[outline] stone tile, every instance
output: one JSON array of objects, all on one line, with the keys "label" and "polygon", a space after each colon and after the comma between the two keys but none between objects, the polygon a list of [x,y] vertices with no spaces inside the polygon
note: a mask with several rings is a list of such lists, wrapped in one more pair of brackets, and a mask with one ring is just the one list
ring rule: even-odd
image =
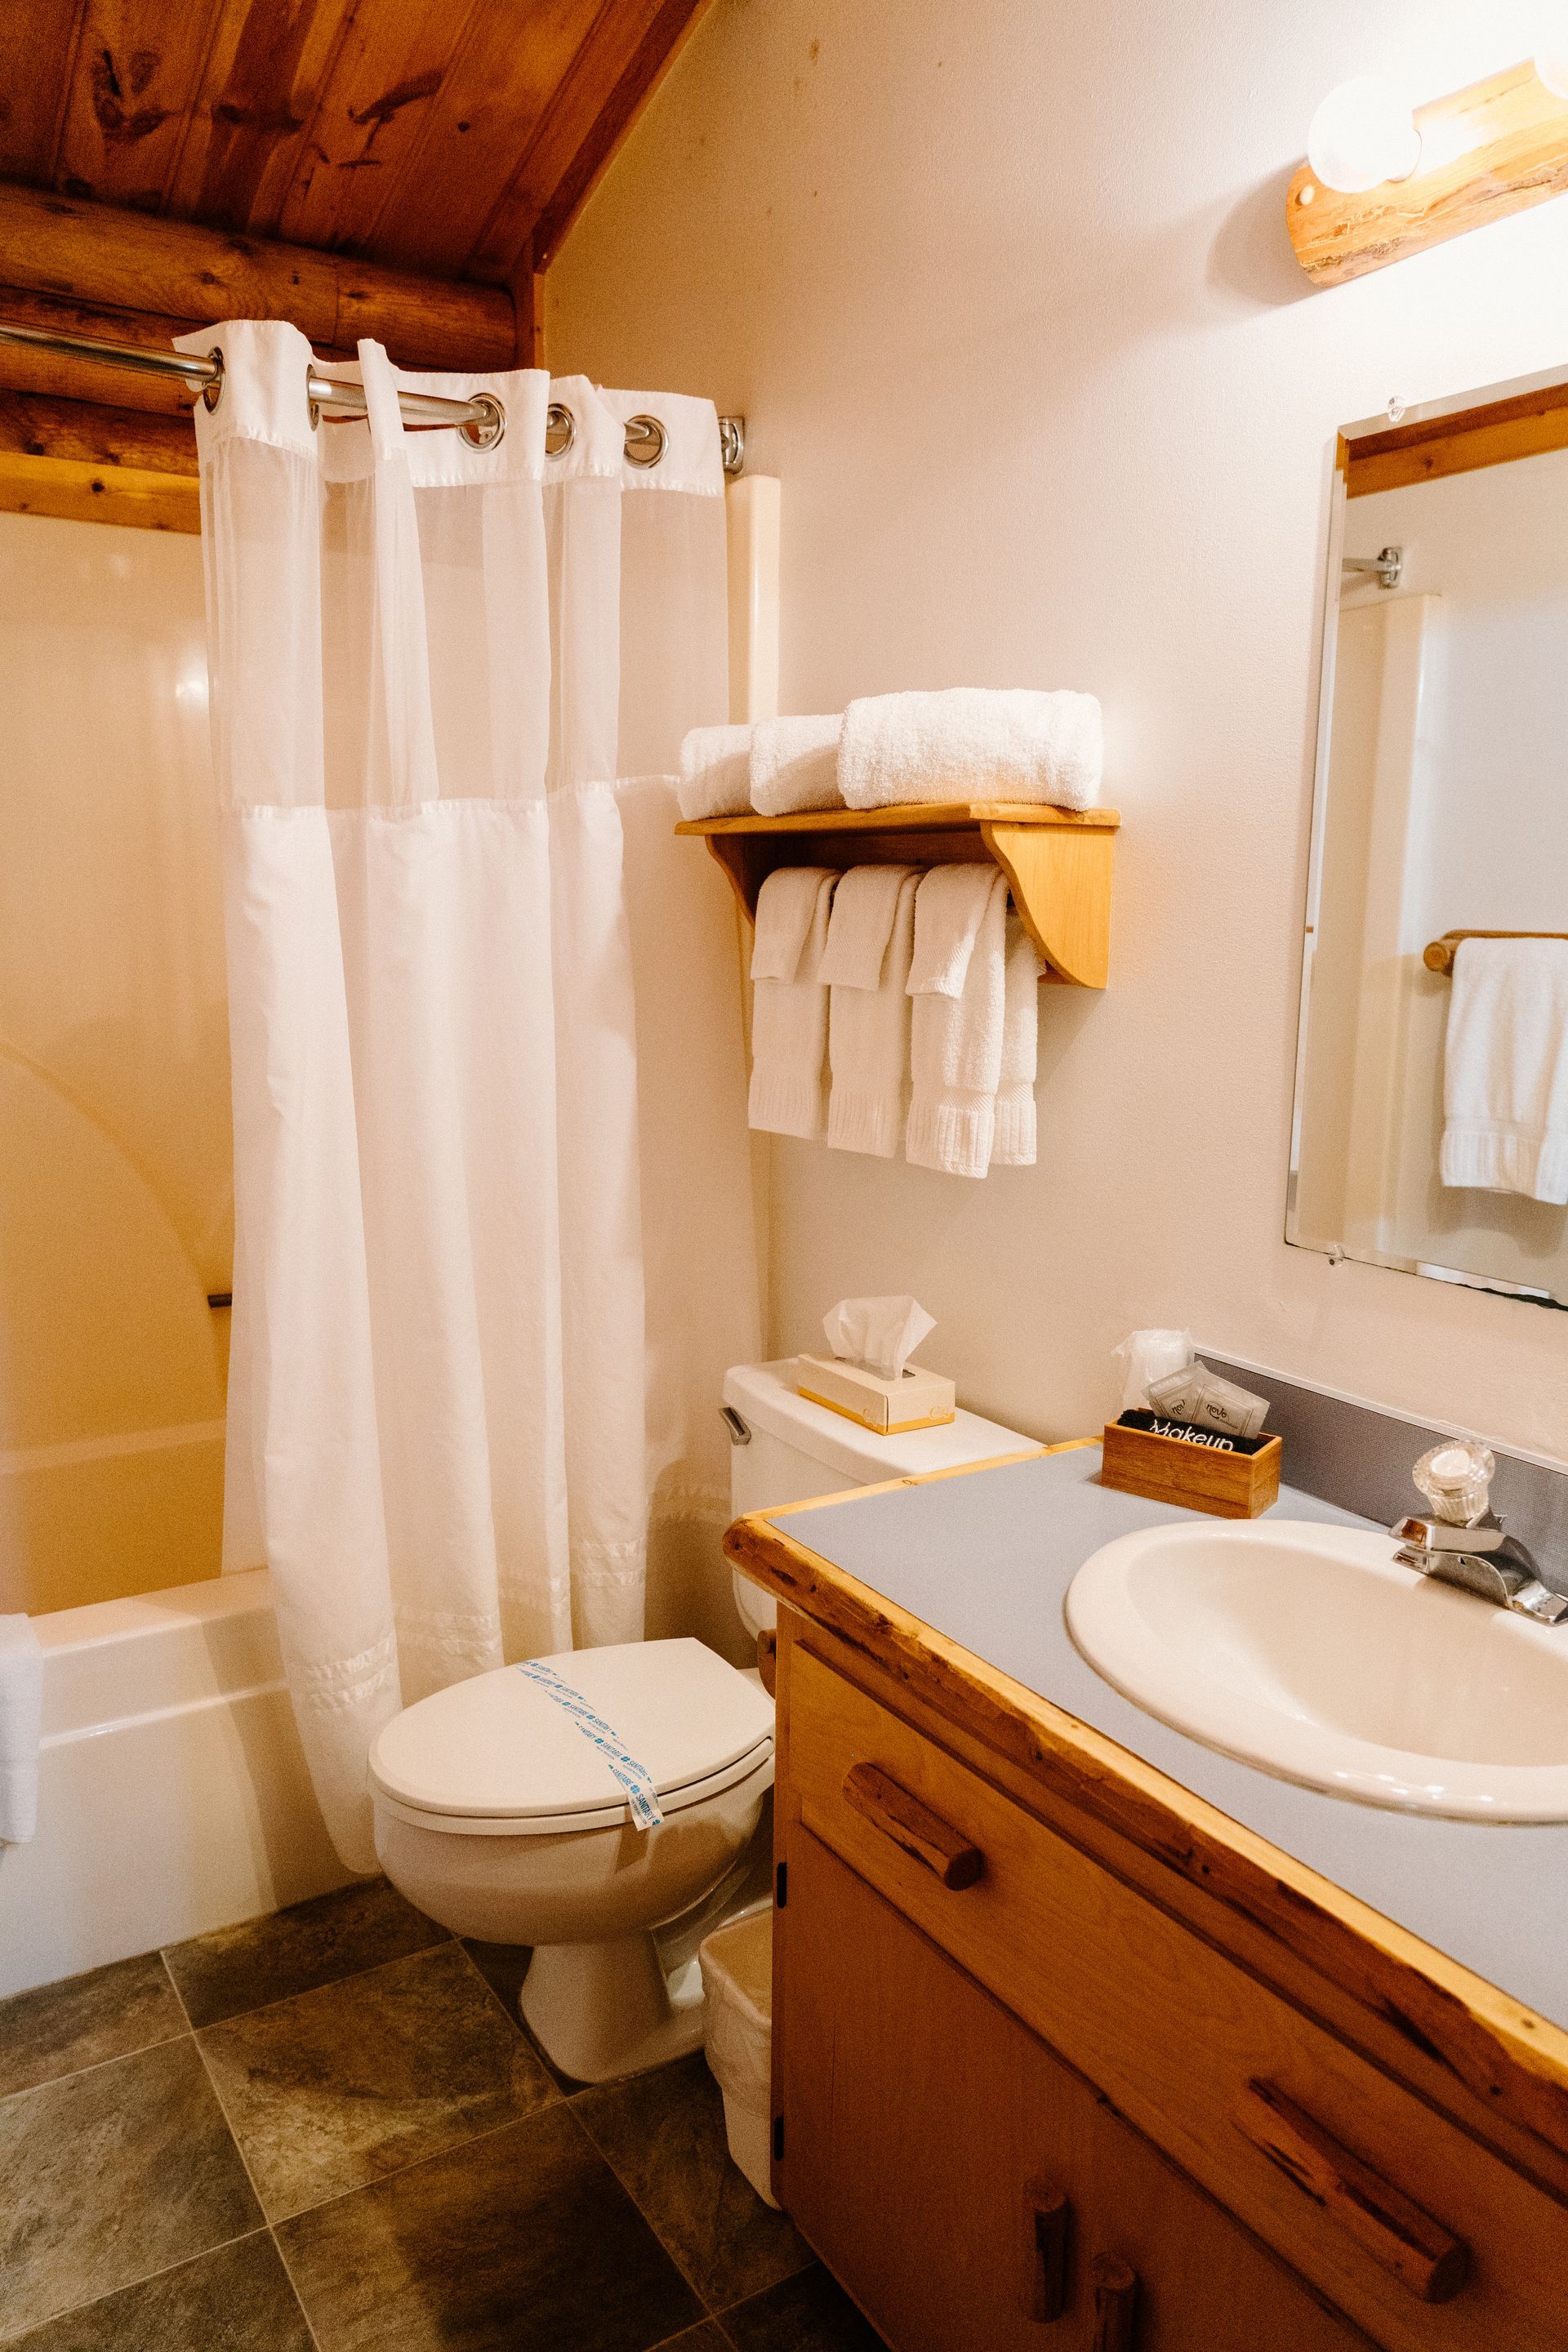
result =
[{"label": "stone tile", "polygon": [[509,2021],[455,1941],[202,2031],[197,2039],[269,2219],[276,2220],[344,2193],[532,2111],[559,2095],[519,2029]]},{"label": "stone tile", "polygon": [[882,2340],[825,2269],[815,2264],[794,2277],[721,2314],[721,2327],[737,2352],[887,2352]]},{"label": "stone tile", "polygon": [[297,2298],[270,2236],[262,2231],[53,2320],[16,2342],[12,2352],[312,2352],[312,2341]]},{"label": "stone tile", "polygon": [[154,1953],[117,1962],[0,2000],[0,2097],[102,2062],[132,2053],[184,2032],[187,2022],[159,1954]]},{"label": "stone tile", "polygon": [[536,2116],[280,2225],[279,2240],[321,2352],[647,2352],[703,2318],[696,2298],[566,2105],[559,2102]]},{"label": "stone tile", "polygon": [[212,2024],[356,1974],[448,1940],[447,1932],[411,1906],[384,1879],[353,1885],[275,1913],[172,1947],[163,1955],[194,2026]]},{"label": "stone tile", "polygon": [[700,2051],[668,2067],[578,2093],[573,2105],[592,2137],[710,2309],[734,2304],[804,2269],[812,2257],[785,2215],[767,2206],[730,2158],[726,2143],[721,2095]]},{"label": "stone tile", "polygon": [[584,2086],[560,2068],[534,2037],[521,2016],[519,2004],[521,1988],[532,1956],[531,1948],[484,1943],[475,1939],[462,1939],[464,1948],[510,2018],[517,2023],[559,2089],[569,2094]]},{"label": "stone tile", "polygon": [[9,2340],[63,2311],[151,2275],[258,2227],[262,2219],[193,2038],[183,2037],[0,2101],[0,2341]]}]

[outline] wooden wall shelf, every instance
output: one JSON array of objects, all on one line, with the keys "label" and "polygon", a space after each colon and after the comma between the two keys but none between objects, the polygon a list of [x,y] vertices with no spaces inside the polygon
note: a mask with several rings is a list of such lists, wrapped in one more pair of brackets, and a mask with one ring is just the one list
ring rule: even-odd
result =
[{"label": "wooden wall shelf", "polygon": [[1110,887],[1114,838],[1121,821],[1116,810],[1100,809],[1080,813],[1034,803],[958,802],[859,810],[811,811],[775,818],[752,815],[682,822],[675,828],[679,835],[701,836],[729,877],[747,919],[754,919],[758,893],[768,874],[782,865],[823,865],[841,869],[871,863],[995,863],[1005,876],[1016,908],[1045,964],[1044,979],[1099,989],[1108,978]]}]

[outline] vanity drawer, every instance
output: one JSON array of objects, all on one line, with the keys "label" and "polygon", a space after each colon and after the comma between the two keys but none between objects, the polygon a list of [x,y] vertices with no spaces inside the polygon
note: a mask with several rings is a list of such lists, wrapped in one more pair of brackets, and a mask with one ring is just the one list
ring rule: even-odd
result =
[{"label": "vanity drawer", "polygon": [[786,1792],[808,1829],[1102,2090],[1118,2109],[1392,2352],[1564,2352],[1568,2345],[1568,2210],[1453,2124],[796,1643],[791,1658]]}]

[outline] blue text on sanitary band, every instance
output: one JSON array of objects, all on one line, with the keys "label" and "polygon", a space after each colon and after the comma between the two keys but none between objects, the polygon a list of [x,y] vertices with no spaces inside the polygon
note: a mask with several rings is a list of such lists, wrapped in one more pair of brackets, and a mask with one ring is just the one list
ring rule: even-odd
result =
[{"label": "blue text on sanitary band", "polygon": [[553,1669],[535,1660],[521,1664],[518,1669],[572,1717],[582,1736],[600,1751],[614,1777],[625,1787],[635,1823],[645,1830],[662,1823],[663,1817],[653,1779],[645,1767],[630,1756],[610,1726],[591,1709],[582,1694],[570,1685]]}]

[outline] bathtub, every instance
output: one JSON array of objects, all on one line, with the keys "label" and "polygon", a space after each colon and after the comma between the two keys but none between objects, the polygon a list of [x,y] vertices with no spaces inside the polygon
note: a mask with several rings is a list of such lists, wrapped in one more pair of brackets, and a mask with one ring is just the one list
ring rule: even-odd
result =
[{"label": "bathtub", "polygon": [[52,1612],[32,1621],[44,1648],[44,1729],[37,1836],[26,1846],[0,1846],[0,1997],[272,1910],[346,1883],[310,1785],[283,1680],[267,1570],[258,1570],[150,1593]]}]

